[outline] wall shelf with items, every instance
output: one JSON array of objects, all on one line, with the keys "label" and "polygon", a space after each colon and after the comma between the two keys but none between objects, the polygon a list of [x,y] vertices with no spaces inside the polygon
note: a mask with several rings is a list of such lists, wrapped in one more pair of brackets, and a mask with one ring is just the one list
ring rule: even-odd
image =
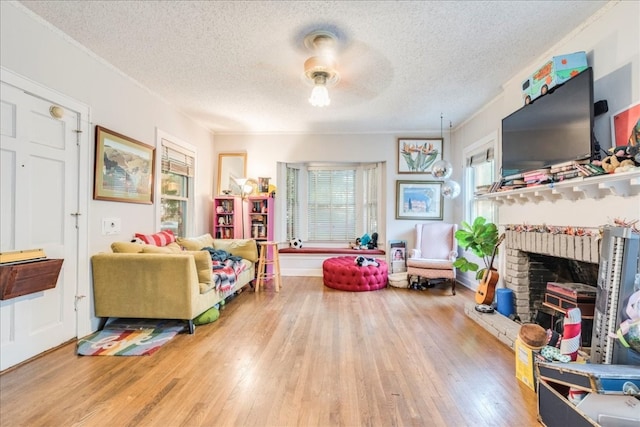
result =
[{"label": "wall shelf with items", "polygon": [[242,227],[243,222],[242,219],[243,212],[242,205],[243,201],[240,197],[228,196],[214,198],[213,205],[213,222],[212,227],[213,233],[213,237],[219,239],[232,239],[243,238]]},{"label": "wall shelf with items", "polygon": [[541,201],[553,201],[561,199],[569,200],[586,199],[599,199],[609,195],[614,195],[622,197],[630,197],[640,194],[640,167],[630,171],[583,178],[576,178],[551,184],[545,184],[527,188],[523,188],[506,191],[500,191],[482,195],[477,197],[478,200],[491,200],[500,204],[512,204],[537,203]]}]

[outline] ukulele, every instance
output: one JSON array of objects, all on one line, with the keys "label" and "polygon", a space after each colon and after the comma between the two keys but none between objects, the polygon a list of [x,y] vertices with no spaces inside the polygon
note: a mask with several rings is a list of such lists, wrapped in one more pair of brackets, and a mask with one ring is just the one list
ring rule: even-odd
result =
[{"label": "ukulele", "polygon": [[488,305],[492,303],[495,295],[495,289],[499,276],[498,272],[493,269],[493,264],[498,247],[505,238],[504,232],[498,239],[494,248],[490,261],[489,266],[485,271],[478,287],[475,298],[475,302],[478,304],[484,304]]}]

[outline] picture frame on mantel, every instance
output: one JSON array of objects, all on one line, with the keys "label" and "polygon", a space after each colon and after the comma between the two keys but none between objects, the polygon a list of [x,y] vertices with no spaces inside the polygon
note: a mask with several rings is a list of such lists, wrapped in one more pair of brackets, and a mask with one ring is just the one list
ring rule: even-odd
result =
[{"label": "picture frame on mantel", "polygon": [[149,204],[153,204],[154,196],[153,184],[154,182],[155,148],[124,135],[97,125],[95,129],[94,200]]},{"label": "picture frame on mantel", "polygon": [[640,144],[640,102],[631,105],[623,110],[619,111],[611,116],[612,147],[619,147],[629,145],[636,145]]},{"label": "picture frame on mantel", "polygon": [[425,220],[443,220],[443,198],[441,189],[442,185],[442,181],[406,181],[398,180],[396,183],[396,219]]},{"label": "picture frame on mantel", "polygon": [[398,174],[430,174],[433,163],[443,158],[443,138],[397,138],[397,145]]}]

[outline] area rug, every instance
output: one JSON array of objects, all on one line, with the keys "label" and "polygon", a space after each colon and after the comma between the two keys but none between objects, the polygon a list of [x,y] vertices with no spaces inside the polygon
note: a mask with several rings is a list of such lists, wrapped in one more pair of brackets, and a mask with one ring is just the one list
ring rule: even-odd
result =
[{"label": "area rug", "polygon": [[77,354],[88,356],[135,356],[150,355],[157,351],[163,345],[184,329],[184,323],[180,324],[178,321],[149,319],[114,319],[105,325],[104,329],[78,341]]}]

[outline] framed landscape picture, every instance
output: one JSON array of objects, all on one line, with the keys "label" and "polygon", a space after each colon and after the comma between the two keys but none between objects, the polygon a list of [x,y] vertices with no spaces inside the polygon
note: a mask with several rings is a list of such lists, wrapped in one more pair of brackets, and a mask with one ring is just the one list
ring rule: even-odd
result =
[{"label": "framed landscape picture", "polygon": [[398,180],[396,183],[396,219],[429,220],[441,220],[443,217],[443,198],[441,190],[442,182],[438,181],[402,181]]},{"label": "framed landscape picture", "polygon": [[443,138],[398,138],[397,159],[398,157],[398,173],[411,173],[420,174],[431,173],[431,168],[433,163],[442,159],[443,143]]},{"label": "framed landscape picture", "polygon": [[153,204],[154,154],[155,148],[147,145],[123,135],[100,126],[96,126],[95,168],[94,173],[94,199],[101,200],[147,204]]}]

